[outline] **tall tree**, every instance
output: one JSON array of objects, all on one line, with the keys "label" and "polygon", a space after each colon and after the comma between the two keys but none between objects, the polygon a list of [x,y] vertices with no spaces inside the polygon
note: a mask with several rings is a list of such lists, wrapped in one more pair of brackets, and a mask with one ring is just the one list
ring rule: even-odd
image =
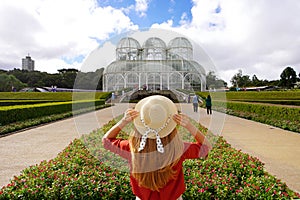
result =
[{"label": "tall tree", "polygon": [[242,70],[239,70],[238,73],[237,73],[231,78],[230,82],[232,83],[233,87],[234,87],[238,88],[239,86],[239,82],[242,76]]},{"label": "tall tree", "polygon": [[16,90],[17,91],[27,86],[23,83],[14,76],[13,75],[9,75],[4,73],[1,73],[0,76],[0,91],[3,92],[7,92]]},{"label": "tall tree", "polygon": [[297,80],[297,76],[295,70],[291,67],[286,67],[283,71],[280,76],[281,80],[280,78],[280,86],[287,88],[289,88],[289,89],[293,87]]},{"label": "tall tree", "polygon": [[220,79],[216,76],[214,71],[210,71],[206,76],[206,89],[210,89],[211,87],[211,89],[216,88],[216,89],[220,88],[227,87],[227,83],[224,80]]},{"label": "tall tree", "polygon": [[239,70],[238,73],[237,73],[231,78],[231,82],[233,86],[234,87],[238,88],[242,88],[247,86],[251,86],[251,81],[249,75],[244,75],[242,74],[242,70]]}]

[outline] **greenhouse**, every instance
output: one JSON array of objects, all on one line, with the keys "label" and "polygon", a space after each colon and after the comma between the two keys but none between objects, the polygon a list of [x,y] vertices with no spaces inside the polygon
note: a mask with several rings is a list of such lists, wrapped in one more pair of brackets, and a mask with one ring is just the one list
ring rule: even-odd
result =
[{"label": "greenhouse", "polygon": [[142,46],[140,44],[135,38],[127,37],[122,39],[117,43],[116,54],[116,60],[106,67],[103,74],[103,89],[106,91],[114,91],[126,89],[141,90],[161,90],[184,89],[193,90],[191,89],[201,90],[205,90],[205,70],[200,64],[193,60],[193,48],[191,42],[187,39],[183,37],[177,37],[171,40],[168,45],[162,40],[156,37],[152,37],[146,40]]}]

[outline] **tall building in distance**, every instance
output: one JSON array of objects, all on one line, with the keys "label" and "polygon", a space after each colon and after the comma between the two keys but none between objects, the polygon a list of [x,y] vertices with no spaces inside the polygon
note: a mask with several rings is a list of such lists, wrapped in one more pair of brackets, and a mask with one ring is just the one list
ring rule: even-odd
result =
[{"label": "tall building in distance", "polygon": [[24,58],[22,58],[22,70],[34,71],[34,60],[32,60],[29,54],[27,54],[29,55]]}]

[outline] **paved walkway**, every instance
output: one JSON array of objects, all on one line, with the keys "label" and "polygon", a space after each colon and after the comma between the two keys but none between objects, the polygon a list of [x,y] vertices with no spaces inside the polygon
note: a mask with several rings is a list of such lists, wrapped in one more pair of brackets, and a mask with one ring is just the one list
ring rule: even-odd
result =
[{"label": "paved walkway", "polygon": [[[300,192],[300,134],[295,133],[283,130],[259,123],[215,112],[211,115],[207,115],[202,108],[197,114],[193,112],[191,104],[181,104],[180,106],[182,111],[201,123],[214,133],[223,135],[232,146],[260,159],[265,164],[266,170],[288,184],[290,188],[296,191]],[[80,136],[100,127],[113,118],[123,113],[126,109],[133,105],[123,104],[118,104],[112,107],[49,124],[8,136],[0,138],[0,150],[1,154],[0,163],[0,187],[6,185],[14,175],[18,175],[20,171],[31,165],[37,164],[44,160],[48,160],[56,157],[58,153],[64,149],[71,141]]]}]

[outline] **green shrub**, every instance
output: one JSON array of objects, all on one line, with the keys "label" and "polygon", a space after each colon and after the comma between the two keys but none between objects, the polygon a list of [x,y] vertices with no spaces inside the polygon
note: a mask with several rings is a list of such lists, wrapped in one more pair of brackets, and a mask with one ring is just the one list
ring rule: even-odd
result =
[{"label": "green shrub", "polygon": [[300,132],[300,118],[299,120],[300,112],[300,108],[296,107],[275,106],[269,105],[259,104],[240,102],[232,102],[214,101],[213,106],[214,109],[223,112],[240,117],[248,119],[271,125],[296,132]]},{"label": "green shrub", "polygon": [[[251,99],[243,99],[242,101],[245,102],[261,103],[272,104],[285,105],[300,106],[300,100],[270,100],[266,99],[268,100],[258,99],[257,100]],[[234,100],[236,101],[240,101],[242,100]]]},{"label": "green shrub", "polygon": [[0,92],[0,99],[5,100],[43,100],[64,101],[72,101],[75,96],[76,100],[90,100],[107,99],[107,98],[110,94],[110,92]]},{"label": "green shrub", "polygon": [[[111,121],[100,130],[94,131],[89,135],[85,135],[81,140],[76,139],[55,158],[48,161],[43,161],[39,164],[28,168],[22,171],[21,175],[13,177],[10,183],[0,190],[0,199],[133,199],[135,198],[131,191],[129,177],[129,173],[124,171],[120,171],[117,167],[101,161],[91,154],[91,149],[87,144],[100,146],[99,149],[103,148],[99,143],[104,133],[117,121]],[[221,136],[206,160],[201,159],[184,161],[184,170],[186,186],[186,191],[183,195],[183,199],[285,199],[300,198],[299,194],[294,192],[288,188],[286,184],[264,171],[264,165],[258,159],[235,149],[233,149]]]},{"label": "green shrub", "polygon": [[202,97],[207,97],[208,93],[209,94],[214,98],[211,99],[220,100],[229,100],[227,101],[236,100],[242,101],[247,100],[247,101],[252,100],[300,100],[300,92],[299,90],[295,90],[293,91],[259,91],[261,92],[253,91],[249,91],[229,92],[197,92],[198,95]]},{"label": "green shrub", "polygon": [[98,106],[86,108],[74,111],[71,111],[59,114],[54,114],[41,117],[37,118],[31,119],[26,120],[8,124],[9,125],[0,126],[0,135],[4,135],[7,134],[27,128],[55,121],[63,119],[77,115],[101,109],[111,106],[110,104],[104,104]]},{"label": "green shrub", "polygon": [[241,100],[246,99],[251,99],[255,100],[259,99],[264,100],[300,100],[300,92],[295,90],[296,91],[262,91],[258,92],[254,91],[250,91],[232,92],[227,92],[226,94],[227,100],[232,100],[237,99]]},{"label": "green shrub", "polygon": [[[80,140],[76,139],[55,158],[30,167],[24,170],[19,176],[15,176],[7,186],[3,187],[0,191],[0,199],[135,199],[130,187],[129,172],[121,171],[115,166],[97,159],[94,154],[91,154],[92,146],[96,144],[101,149],[103,148],[99,142],[106,131],[117,122],[112,121],[97,131],[93,131],[90,135],[86,135]],[[200,159],[185,161],[184,166],[185,181],[187,188],[183,196],[184,199],[285,199],[300,198],[299,194],[294,192],[288,188],[286,184],[264,171],[264,165],[256,158],[242,152],[234,149],[221,137],[219,137],[213,149],[206,160]],[[126,138],[126,133],[120,133]],[[127,129],[131,129],[130,125]]]},{"label": "green shrub", "polygon": [[45,103],[50,102],[54,102],[54,100],[0,100],[0,107],[3,106],[7,106],[22,105],[34,104]]},{"label": "green shrub", "polygon": [[84,100],[86,101],[65,102],[49,103],[45,103],[32,105],[12,106],[0,107],[0,125],[4,125],[12,123],[26,120],[40,117],[72,111],[89,107],[92,107],[105,104],[104,100]]}]

